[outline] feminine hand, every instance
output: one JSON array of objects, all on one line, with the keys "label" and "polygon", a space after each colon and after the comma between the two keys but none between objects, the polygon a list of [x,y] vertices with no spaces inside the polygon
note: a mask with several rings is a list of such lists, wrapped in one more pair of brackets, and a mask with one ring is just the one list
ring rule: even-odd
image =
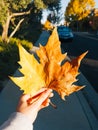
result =
[{"label": "feminine hand", "polygon": [[20,99],[19,102],[17,109],[17,112],[20,112],[24,114],[29,117],[30,120],[31,118],[32,124],[34,122],[36,118],[39,111],[40,110],[43,108],[47,107],[48,106],[49,106],[50,99],[49,98],[53,96],[52,90],[50,89],[48,89],[44,88],[40,90],[35,96],[32,97],[31,98],[29,94],[23,94]]}]

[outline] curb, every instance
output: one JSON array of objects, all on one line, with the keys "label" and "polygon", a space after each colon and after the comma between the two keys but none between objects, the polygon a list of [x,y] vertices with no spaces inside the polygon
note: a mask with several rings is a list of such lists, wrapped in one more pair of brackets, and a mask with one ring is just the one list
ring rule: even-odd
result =
[{"label": "curb", "polygon": [[98,119],[98,102],[97,104],[98,100],[98,94],[94,89],[92,86],[85,77],[82,73],[79,75],[79,84],[81,84],[81,83],[87,86],[82,90],[82,92],[83,94],[88,103],[92,110],[97,119]]}]

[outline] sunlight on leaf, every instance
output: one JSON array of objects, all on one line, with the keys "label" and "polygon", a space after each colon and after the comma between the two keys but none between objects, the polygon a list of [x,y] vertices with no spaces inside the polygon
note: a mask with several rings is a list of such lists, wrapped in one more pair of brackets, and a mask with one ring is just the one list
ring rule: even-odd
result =
[{"label": "sunlight on leaf", "polygon": [[[83,88],[83,86],[77,86],[74,84],[77,80],[76,77],[77,77],[79,73],[78,71],[81,61],[87,53],[88,52],[83,53],[83,54],[76,58],[71,61],[66,61],[65,59],[67,58],[66,53],[64,54],[62,54],[61,49],[61,44],[58,37],[57,29],[55,28],[52,33],[52,34],[49,38],[47,44],[44,46],[40,45],[40,46],[36,53],[39,58],[39,61],[35,58],[33,54],[29,54],[19,43],[19,51],[20,59],[19,63],[21,66],[22,67],[18,70],[24,75],[20,77],[10,77],[12,81],[16,83],[20,88],[22,90],[24,90],[24,93],[28,93],[32,95],[32,96],[40,89],[44,87],[50,88],[56,91],[61,97],[64,101],[66,95],[67,96],[70,95],[70,94]],[[62,64],[63,63],[61,62],[65,60],[66,62]]]}]

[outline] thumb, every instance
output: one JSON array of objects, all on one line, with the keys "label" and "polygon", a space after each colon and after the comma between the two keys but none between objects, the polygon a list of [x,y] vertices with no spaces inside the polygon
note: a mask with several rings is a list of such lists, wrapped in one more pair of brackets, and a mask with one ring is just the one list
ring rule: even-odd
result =
[{"label": "thumb", "polygon": [[30,98],[30,95],[28,94],[24,94],[20,97],[20,101],[25,102]]}]

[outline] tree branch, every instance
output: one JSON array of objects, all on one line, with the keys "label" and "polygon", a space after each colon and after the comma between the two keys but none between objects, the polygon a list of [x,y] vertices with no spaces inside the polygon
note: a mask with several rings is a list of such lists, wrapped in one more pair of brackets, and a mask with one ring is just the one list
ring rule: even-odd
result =
[{"label": "tree branch", "polygon": [[29,11],[18,13],[14,13],[10,16],[12,17],[21,16],[30,14],[31,10],[31,8]]},{"label": "tree branch", "polygon": [[10,34],[9,39],[12,37],[13,37],[13,36],[19,28],[21,24],[24,20],[24,18],[20,20],[17,25],[13,32]]}]

